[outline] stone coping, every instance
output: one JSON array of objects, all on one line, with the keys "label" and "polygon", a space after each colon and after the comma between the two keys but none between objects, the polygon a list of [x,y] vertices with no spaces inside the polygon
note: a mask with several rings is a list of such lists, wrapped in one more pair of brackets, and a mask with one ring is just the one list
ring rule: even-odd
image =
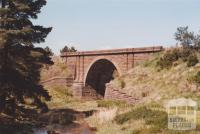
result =
[{"label": "stone coping", "polygon": [[144,53],[159,52],[163,50],[164,50],[162,46],[155,46],[153,47],[148,47],[132,48],[117,49],[103,50],[87,51],[70,52],[65,52],[61,54],[61,57],[66,57],[81,56],[99,55],[105,55],[120,54],[135,53]]}]

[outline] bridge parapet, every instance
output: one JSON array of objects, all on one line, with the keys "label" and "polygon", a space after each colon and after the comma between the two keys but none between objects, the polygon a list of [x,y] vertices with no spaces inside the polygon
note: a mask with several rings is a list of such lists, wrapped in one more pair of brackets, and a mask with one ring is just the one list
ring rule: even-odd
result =
[{"label": "bridge parapet", "polygon": [[98,55],[106,55],[119,54],[123,54],[138,53],[146,53],[150,52],[149,53],[162,51],[163,49],[163,47],[161,46],[157,46],[153,47],[146,47],[136,48],[132,48],[116,49],[104,50],[88,51],[71,52],[65,52],[61,54],[61,57],[66,57],[79,56],[83,56]]}]

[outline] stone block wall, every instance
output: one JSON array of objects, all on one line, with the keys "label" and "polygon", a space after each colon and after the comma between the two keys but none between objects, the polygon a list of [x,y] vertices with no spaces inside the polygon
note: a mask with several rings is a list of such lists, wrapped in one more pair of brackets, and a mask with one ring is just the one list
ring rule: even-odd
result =
[{"label": "stone block wall", "polygon": [[124,101],[128,103],[129,104],[136,104],[134,103],[139,102],[139,99],[135,98],[134,97],[120,91],[115,87],[113,85],[109,84],[108,85],[107,83],[106,88],[104,99],[107,100],[113,100]]}]

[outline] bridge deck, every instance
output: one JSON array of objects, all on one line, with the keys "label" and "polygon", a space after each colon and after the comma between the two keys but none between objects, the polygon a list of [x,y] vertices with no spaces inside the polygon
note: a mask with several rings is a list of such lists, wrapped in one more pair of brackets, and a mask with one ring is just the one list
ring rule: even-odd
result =
[{"label": "bridge deck", "polygon": [[104,50],[88,51],[71,52],[65,52],[61,54],[61,57],[66,57],[81,56],[99,55],[105,55],[120,54],[136,53],[145,53],[143,52],[148,53],[149,51],[149,53],[162,51],[163,49],[163,47],[161,46],[157,46],[153,47],[148,47],[136,48],[132,48],[116,49]]}]

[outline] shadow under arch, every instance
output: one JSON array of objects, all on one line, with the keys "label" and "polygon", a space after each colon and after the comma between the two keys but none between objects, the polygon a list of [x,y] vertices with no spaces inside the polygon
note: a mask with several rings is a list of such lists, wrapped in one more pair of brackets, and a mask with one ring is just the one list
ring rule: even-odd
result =
[{"label": "shadow under arch", "polygon": [[112,80],[114,79],[114,75],[120,76],[119,70],[113,62],[107,59],[98,59],[90,65],[85,78],[85,86],[86,88],[90,88],[91,90],[95,90],[97,94],[103,97],[105,93],[106,87],[106,83],[108,83]]}]

